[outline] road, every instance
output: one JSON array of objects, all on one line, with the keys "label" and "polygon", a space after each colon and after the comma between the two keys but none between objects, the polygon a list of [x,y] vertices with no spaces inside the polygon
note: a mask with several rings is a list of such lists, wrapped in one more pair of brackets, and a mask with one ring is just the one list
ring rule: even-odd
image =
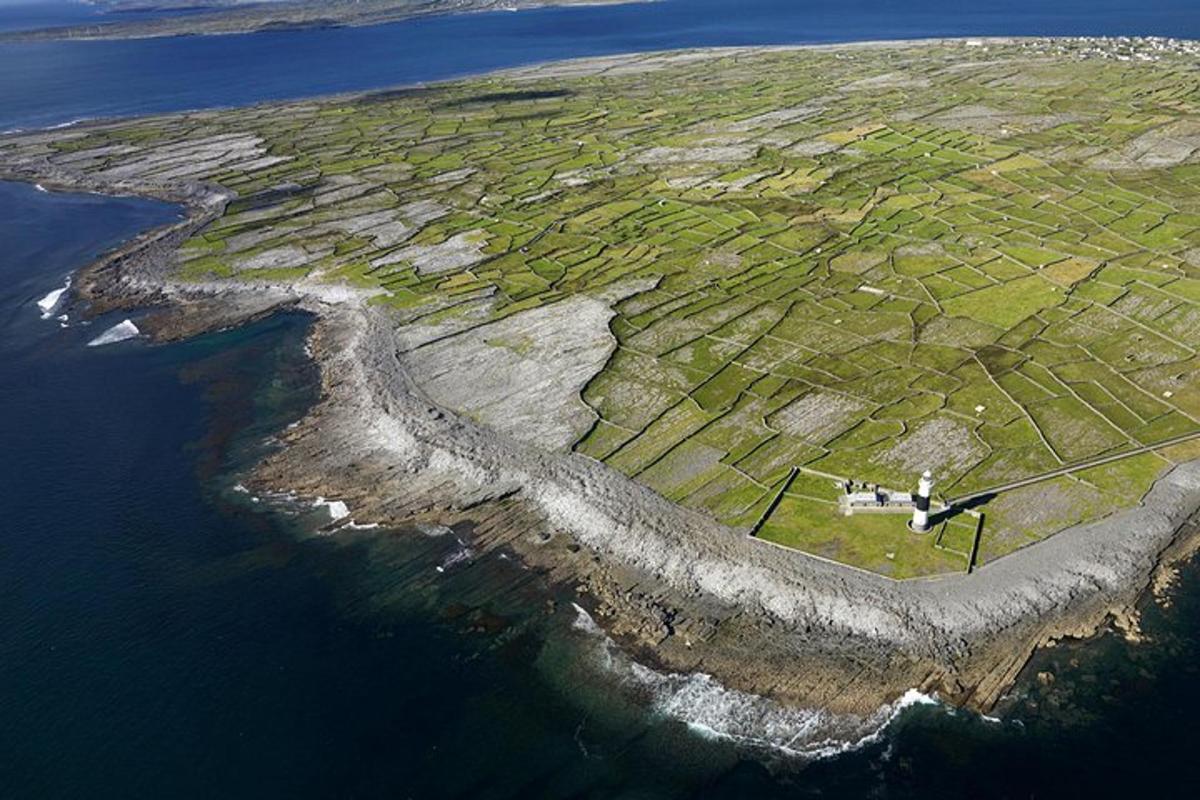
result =
[{"label": "road", "polygon": [[1120,460],[1200,438],[1200,430],[1189,433],[1156,443],[1139,447],[1131,450],[1099,457],[1068,465],[1046,472],[972,493],[945,501],[948,507],[970,506],[973,502],[998,494],[1027,486],[1082,470],[1115,462]]}]

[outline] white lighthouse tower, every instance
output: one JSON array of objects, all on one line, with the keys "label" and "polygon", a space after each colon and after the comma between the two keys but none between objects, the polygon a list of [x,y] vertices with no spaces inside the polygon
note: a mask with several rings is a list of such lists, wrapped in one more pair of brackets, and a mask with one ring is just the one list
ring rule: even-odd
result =
[{"label": "white lighthouse tower", "polygon": [[929,517],[930,500],[933,484],[933,478],[930,471],[926,469],[919,481],[918,490],[913,503],[913,515],[910,526],[913,531],[920,532],[926,532],[930,530]]}]

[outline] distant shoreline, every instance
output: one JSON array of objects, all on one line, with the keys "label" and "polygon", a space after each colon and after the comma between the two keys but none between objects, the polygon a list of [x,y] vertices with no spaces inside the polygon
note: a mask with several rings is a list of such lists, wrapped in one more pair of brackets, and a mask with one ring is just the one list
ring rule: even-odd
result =
[{"label": "distant shoreline", "polygon": [[[196,284],[177,281],[167,270],[175,249],[195,231],[223,214],[234,193],[208,183],[161,183],[134,174],[118,180],[102,179],[38,158],[23,162],[0,160],[0,175],[53,188],[140,195],[186,204],[187,220],[143,235],[82,271],[71,292],[97,311],[156,306],[147,328],[160,339],[178,339],[297,306],[316,315],[311,348],[322,373],[323,399],[284,440],[285,448],[257,469],[257,486],[344,501],[356,523],[472,522],[477,549],[513,552],[560,583],[580,586],[604,612],[597,621],[642,660],[680,672],[708,671],[736,688],[853,713],[868,713],[911,688],[943,692],[954,701],[986,711],[996,703],[1037,647],[1061,637],[1090,635],[1113,620],[1133,630],[1133,607],[1176,551],[1189,550],[1179,533],[1200,506],[1200,460],[1179,465],[1158,480],[1141,505],[1096,522],[1071,528],[981,567],[974,574],[898,582],[803,555],[761,548],[701,513],[683,508],[592,459],[526,447],[431,402],[414,382],[397,341],[395,320],[354,289],[301,282]],[[508,73],[552,78],[555,67],[622,64],[620,56],[522,68]],[[700,631],[713,618],[726,626],[718,640],[693,642],[685,622]],[[889,46],[886,42],[816,46],[825,49]]]},{"label": "distant shoreline", "polygon": [[417,0],[411,3],[400,0],[382,0],[369,4],[350,2],[323,3],[318,0],[292,0],[271,4],[219,7],[187,14],[174,14],[152,19],[116,20],[83,25],[71,24],[5,32],[0,32],[0,44],[31,42],[72,41],[106,41],[199,36],[221,36],[382,25],[418,18],[488,12],[517,11],[556,7],[578,7],[656,2],[660,0]]}]

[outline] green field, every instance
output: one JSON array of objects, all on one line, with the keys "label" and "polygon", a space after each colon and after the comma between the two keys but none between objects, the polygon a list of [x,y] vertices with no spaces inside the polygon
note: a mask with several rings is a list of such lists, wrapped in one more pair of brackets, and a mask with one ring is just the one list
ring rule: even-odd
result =
[{"label": "green field", "polygon": [[[1079,57],[1069,45],[946,46],[684,54],[473,80],[359,98],[172,116],[81,129],[30,143],[0,141],[0,157],[46,154],[102,176],[115,174],[139,152],[143,180],[214,180],[240,194],[227,213],[182,248],[178,270],[190,279],[313,280],[381,290],[372,302],[393,308],[404,322],[501,317],[638,278],[658,282],[618,303],[611,327],[619,348],[582,394],[598,421],[574,448],[732,526],[750,528],[794,465],[905,488],[929,467],[949,497],[1200,429],[1200,75],[1190,60],[1168,56],[1155,63]],[[907,532],[901,516],[840,517],[826,501],[792,496],[793,488],[761,530],[765,538],[899,577],[965,569],[959,530],[947,531],[947,551]],[[1136,503],[1177,452],[1143,456],[1003,495],[989,507],[979,557],[984,563],[1063,528]],[[206,157],[180,165],[169,149],[181,142],[209,141]],[[258,141],[229,156],[234,133]],[[145,167],[145,152],[164,154],[160,169]]]}]

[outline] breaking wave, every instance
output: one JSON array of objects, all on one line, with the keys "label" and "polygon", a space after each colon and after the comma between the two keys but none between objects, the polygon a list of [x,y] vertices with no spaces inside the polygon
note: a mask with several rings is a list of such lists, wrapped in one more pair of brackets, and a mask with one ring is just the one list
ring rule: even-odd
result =
[{"label": "breaking wave", "polygon": [[597,642],[600,665],[619,680],[623,687],[647,700],[652,712],[685,724],[693,732],[706,738],[726,740],[751,750],[806,760],[820,759],[861,748],[879,740],[886,727],[906,709],[913,706],[938,704],[937,699],[913,689],[868,716],[836,714],[824,710],[788,707],[764,697],[726,687],[710,675],[702,673],[688,674],[658,672],[635,662],[621,651],[583,608],[573,605],[577,614],[572,626]]},{"label": "breaking wave", "polygon": [[41,312],[42,319],[50,319],[61,304],[64,296],[71,286],[71,280],[68,276],[63,286],[48,293],[44,297],[37,301],[37,305]]},{"label": "breaking wave", "polygon": [[442,573],[458,564],[470,561],[473,557],[474,553],[466,544],[463,540],[456,537],[456,549],[443,559],[439,565],[435,568],[437,572]]},{"label": "breaking wave", "polygon": [[325,507],[332,522],[337,522],[351,515],[347,505],[344,501],[336,500],[328,500],[323,497],[317,497],[313,503],[313,507]]},{"label": "breaking wave", "polygon": [[51,125],[46,127],[45,130],[59,130],[73,127],[90,120],[90,117],[82,117]]},{"label": "breaking wave", "polygon": [[99,336],[88,342],[88,347],[96,347],[108,345],[134,338],[140,335],[140,331],[131,320],[127,319],[110,328]]}]

